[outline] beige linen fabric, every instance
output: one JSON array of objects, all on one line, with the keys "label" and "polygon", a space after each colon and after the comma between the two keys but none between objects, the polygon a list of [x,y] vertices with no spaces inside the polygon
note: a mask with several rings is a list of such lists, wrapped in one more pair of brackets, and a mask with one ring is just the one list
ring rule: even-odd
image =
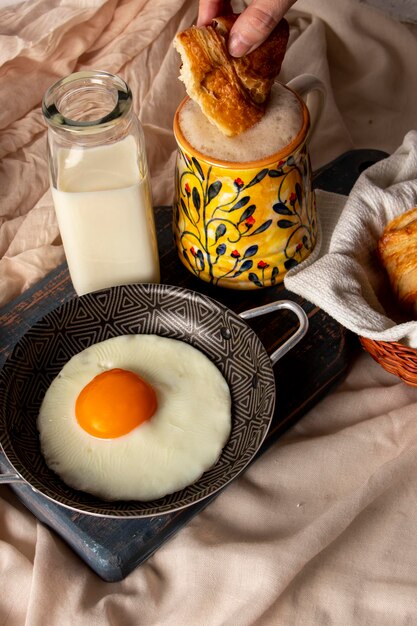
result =
[{"label": "beige linen fabric", "polygon": [[[0,487],[0,624],[9,626],[179,624],[379,625],[385,626],[413,624],[417,622],[417,579],[415,470],[417,463],[417,392],[383,370],[364,353],[356,355],[347,378],[205,510],[121,583],[104,583],[56,536],[26,511],[7,486]],[[179,61],[170,43],[176,31],[193,23],[198,4],[181,0],[33,0],[0,11],[0,302],[6,304],[64,259],[49,192],[45,159],[45,130],[39,108],[43,92],[54,80],[78,68],[98,68],[120,73],[133,89],[135,105],[145,129],[155,204],[171,203],[174,142],[171,130],[173,113],[184,92],[177,78]],[[393,152],[415,125],[417,82],[417,40],[408,28],[352,0],[299,0],[288,16],[291,27],[290,44],[280,77],[285,81],[303,72],[313,72],[327,84],[329,93],[325,111],[312,143],[313,166],[317,168],[350,148],[371,147]]]}]

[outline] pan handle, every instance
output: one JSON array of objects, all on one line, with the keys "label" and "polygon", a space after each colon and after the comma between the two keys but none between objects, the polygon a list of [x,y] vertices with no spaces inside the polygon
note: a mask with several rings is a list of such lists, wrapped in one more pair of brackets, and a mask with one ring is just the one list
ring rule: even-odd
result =
[{"label": "pan handle", "polygon": [[0,474],[0,484],[6,484],[18,482],[25,482],[23,478],[21,478],[18,474],[14,473],[6,473],[4,474]]},{"label": "pan handle", "polygon": [[281,300],[244,311],[239,314],[243,319],[249,319],[281,309],[287,309],[292,311],[297,317],[299,321],[299,326],[295,333],[270,355],[270,358],[273,365],[302,339],[308,330],[309,323],[308,318],[304,310],[297,304],[289,300]]}]

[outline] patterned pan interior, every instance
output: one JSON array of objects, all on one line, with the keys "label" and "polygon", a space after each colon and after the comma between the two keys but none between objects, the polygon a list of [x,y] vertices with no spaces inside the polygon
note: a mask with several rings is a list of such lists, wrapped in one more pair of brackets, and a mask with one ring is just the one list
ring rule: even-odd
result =
[{"label": "patterned pan interior", "polygon": [[[239,316],[214,300],[191,291],[167,285],[128,285],[101,291],[74,299],[52,311],[30,329],[16,346],[0,374],[0,440],[8,460],[25,480],[47,497],[65,506],[90,514],[115,517],[144,517],[168,513],[193,504],[221,489],[244,469],[257,452],[267,433],[273,413],[275,398],[275,383],[270,360],[258,337]],[[52,380],[71,357],[90,345],[118,335],[133,333],[156,334],[182,340],[205,352],[223,373],[231,389],[233,408],[232,433],[218,462],[195,483],[180,491],[151,502],[127,501],[107,502],[68,487],[47,466],[40,451],[36,420],[43,397]]]}]

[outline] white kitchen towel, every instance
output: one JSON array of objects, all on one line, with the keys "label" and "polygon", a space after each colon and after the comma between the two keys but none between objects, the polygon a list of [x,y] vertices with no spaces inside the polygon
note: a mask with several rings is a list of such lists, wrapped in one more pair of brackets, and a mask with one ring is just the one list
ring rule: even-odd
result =
[{"label": "white kitchen towel", "polygon": [[[316,195],[320,226],[317,245],[310,257],[287,273],[284,283],[286,288],[319,306],[341,324],[358,335],[376,340],[399,341],[412,347],[417,347],[417,321],[408,321],[400,314],[395,298],[389,289],[388,278],[377,257],[376,248],[378,240],[386,224],[396,216],[417,205],[417,130],[407,132],[402,144],[392,155],[373,165],[361,174],[348,197],[317,190]],[[417,254],[417,250],[410,250],[410,254]]]}]

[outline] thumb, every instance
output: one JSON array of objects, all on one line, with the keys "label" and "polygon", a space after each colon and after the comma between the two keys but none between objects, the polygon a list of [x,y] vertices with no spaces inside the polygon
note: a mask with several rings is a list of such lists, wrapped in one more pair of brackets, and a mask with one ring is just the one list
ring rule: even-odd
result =
[{"label": "thumb", "polygon": [[265,41],[269,35],[295,0],[253,0],[249,6],[243,11],[236,21],[231,30],[228,47],[229,51],[232,56],[239,57],[252,51]]}]

